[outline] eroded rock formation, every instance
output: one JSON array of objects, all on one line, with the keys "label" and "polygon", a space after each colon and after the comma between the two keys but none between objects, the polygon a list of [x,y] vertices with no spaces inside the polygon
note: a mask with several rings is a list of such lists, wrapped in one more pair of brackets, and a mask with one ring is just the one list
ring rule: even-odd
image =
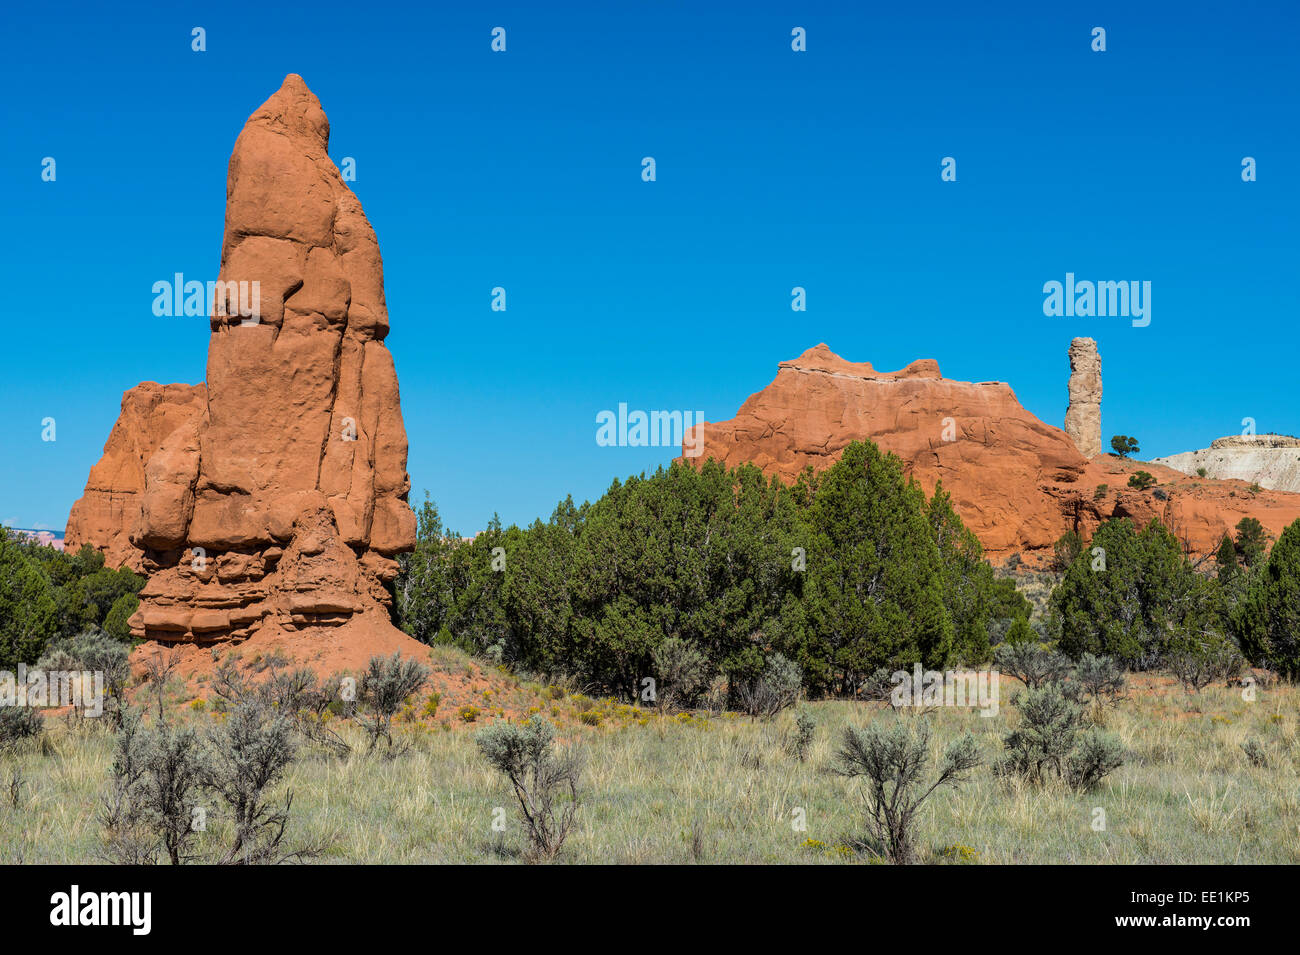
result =
[{"label": "eroded rock formation", "polygon": [[415,517],[408,504],[407,443],[392,356],[382,342],[388,330],[380,253],[374,231],[327,153],[329,126],[319,102],[299,76],[289,75],[280,89],[247,120],[230,158],[219,289],[259,289],[260,313],[249,316],[220,301],[212,316],[206,386],[196,386],[201,408],[166,429],[141,429],[124,414],[113,434],[125,432],[112,459],[139,463],[118,483],[133,490],[132,504],[114,515],[84,498],[73,511],[105,513],[97,527],[78,517],[78,538],[121,554],[124,532],[134,553],[126,561],[150,574],[131,628],[137,636],[170,641],[241,639],[264,627],[287,629],[343,624],[362,617],[388,628],[386,584],[397,576],[395,555],[414,547]]},{"label": "eroded rock formation", "polygon": [[1073,339],[1069,347],[1071,373],[1068,385],[1069,403],[1064,422],[1064,430],[1081,454],[1091,459],[1102,452],[1100,407],[1102,394],[1101,363],[1095,340],[1081,337]]},{"label": "eroded rock formation", "polygon": [[144,552],[131,542],[131,536],[140,521],[145,482],[145,470],[151,457],[176,429],[191,426],[203,413],[206,402],[206,388],[202,385],[142,383],[123,394],[120,414],[110,433],[99,462],[92,468],[83,496],[72,507],[66,527],[64,545],[71,553],[88,543],[104,552],[108,567],[126,566],[138,572],[143,569]]},{"label": "eroded rock formation", "polygon": [[[1001,561],[1017,553],[1031,567],[1050,560],[1054,543],[1070,529],[1089,537],[1099,524],[1112,517],[1129,517],[1141,526],[1156,517],[1170,527],[1191,554],[1210,553],[1243,516],[1255,516],[1275,536],[1300,514],[1300,494],[1252,493],[1244,483],[1194,481],[1168,468],[1107,455],[1085,458],[1063,430],[1047,425],[1023,408],[1007,384],[962,382],[943,378],[934,360],[917,361],[898,372],[877,372],[870,364],[846,362],[822,344],[779,366],[775,381],[743,403],[734,420],[700,425],[687,436],[686,446],[701,440],[702,454],[685,460],[697,464],[713,457],[732,467],[747,462],[791,482],[808,465],[819,471],[833,464],[850,441],[868,439],[901,458],[907,471],[931,495],[940,480],[967,526],[979,537],[990,560]],[[1161,483],[1144,492],[1127,487],[1128,476],[1143,468]]]}]

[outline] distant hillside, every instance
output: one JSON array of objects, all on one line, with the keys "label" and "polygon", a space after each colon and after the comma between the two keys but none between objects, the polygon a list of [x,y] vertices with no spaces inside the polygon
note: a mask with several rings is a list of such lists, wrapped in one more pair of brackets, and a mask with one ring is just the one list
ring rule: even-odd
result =
[{"label": "distant hillside", "polygon": [[45,545],[60,551],[64,550],[64,533],[60,531],[55,531],[39,529],[7,528],[10,532],[23,535]]}]

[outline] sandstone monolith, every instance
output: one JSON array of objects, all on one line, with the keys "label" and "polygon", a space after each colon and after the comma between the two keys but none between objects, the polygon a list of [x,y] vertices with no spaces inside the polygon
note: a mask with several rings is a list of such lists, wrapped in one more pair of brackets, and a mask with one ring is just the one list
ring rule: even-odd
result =
[{"label": "sandstone monolith", "polygon": [[1073,339],[1069,347],[1069,355],[1071,372],[1068,385],[1069,403],[1064,422],[1064,430],[1081,454],[1091,459],[1102,452],[1100,407],[1102,394],[1101,363],[1095,339],[1080,337]]},{"label": "sandstone monolith", "polygon": [[210,322],[205,398],[199,413],[137,440],[142,461],[131,479],[136,501],[121,513],[121,525],[78,535],[108,549],[129,523],[130,564],[150,575],[131,625],[135,636],[172,642],[242,639],[265,627],[287,630],[340,625],[363,619],[389,629],[387,585],[397,576],[396,555],[414,547],[415,517],[408,504],[407,445],[393,360],[383,341],[389,328],[379,247],[372,227],[327,152],[329,125],[319,102],[300,77],[290,74],[278,91],[250,116],[235,144],[228,168],[226,217],[217,298]]}]

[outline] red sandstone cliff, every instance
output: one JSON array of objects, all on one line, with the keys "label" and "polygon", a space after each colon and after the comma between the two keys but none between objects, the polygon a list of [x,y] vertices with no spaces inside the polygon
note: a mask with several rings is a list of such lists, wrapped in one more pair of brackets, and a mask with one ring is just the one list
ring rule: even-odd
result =
[{"label": "red sandstone cliff", "polygon": [[[1142,525],[1156,516],[1174,531],[1190,553],[1209,553],[1243,516],[1256,516],[1274,537],[1300,514],[1300,495],[1271,492],[1252,493],[1243,482],[1198,480],[1154,464],[1124,461],[1107,454],[1085,459],[1065,432],[1042,422],[1020,405],[1008,384],[996,382],[972,383],[943,378],[934,360],[918,360],[899,372],[878,372],[868,363],[847,362],[821,344],[793,360],[780,363],[775,381],[749,398],[730,421],[702,424],[702,454],[687,461],[700,462],[713,457],[732,467],[747,461],[790,482],[808,465],[819,471],[832,465],[849,442],[866,438],[903,459],[907,472],[931,494],[940,480],[967,526],[978,535],[990,560],[1000,561],[1017,552],[1032,565],[1046,561],[1057,538],[1072,528],[1087,538],[1106,518],[1127,516]],[[1126,487],[1129,474],[1146,469],[1161,483],[1155,490],[1139,491]]]}]

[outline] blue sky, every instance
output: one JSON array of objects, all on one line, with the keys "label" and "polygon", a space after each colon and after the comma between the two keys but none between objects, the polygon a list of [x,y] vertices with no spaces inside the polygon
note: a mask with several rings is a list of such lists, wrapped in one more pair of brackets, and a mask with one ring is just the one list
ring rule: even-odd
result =
[{"label": "blue sky", "polygon": [[[1138,435],[1145,458],[1204,446],[1253,416],[1260,430],[1300,433],[1294,347],[1300,308],[1300,67],[1294,53],[1300,17],[1295,3],[780,4],[598,1],[543,4],[158,4],[154,7],[5,5],[0,173],[6,213],[0,240],[8,324],[0,358],[0,522],[61,528],[116,417],[122,392],[142,380],[199,382],[205,374],[207,320],[153,317],[151,283],[175,274],[214,280],[220,262],[227,158],[243,121],[292,71],[302,74],[331,119],[331,156],[356,158],[358,194],[381,242],[415,501],[427,488],[454,529],[475,532],[497,511],[509,523],[547,515],[561,497],[597,498],[612,479],[671,461],[677,450],[597,447],[595,415],[604,408],[689,409],[723,420],[774,377],[777,363],[823,341],[844,357],[889,369],[932,356],[948,378],[1008,381],[1028,410],[1059,426],[1066,408],[1067,342],[1078,334],[1098,339],[1104,367],[1103,432]],[[1153,322],[1043,316],[1043,284],[1070,271],[1080,278],[1151,281]],[[791,312],[790,289],[807,288],[808,312]],[[1256,157],[1259,181],[1241,182],[1242,157]],[[656,157],[657,182],[641,181],[641,157]],[[940,181],[943,156],[957,159],[957,182]],[[206,28],[207,52],[191,51],[191,27]],[[507,52],[489,50],[494,26],[507,29]],[[490,311],[494,286],[507,289],[507,312]],[[790,30],[807,29],[807,52],[791,51]],[[1107,52],[1090,49],[1094,26],[1107,29]],[[57,181],[41,182],[44,156],[57,159]],[[57,441],[41,441],[43,418],[56,418]]]}]

